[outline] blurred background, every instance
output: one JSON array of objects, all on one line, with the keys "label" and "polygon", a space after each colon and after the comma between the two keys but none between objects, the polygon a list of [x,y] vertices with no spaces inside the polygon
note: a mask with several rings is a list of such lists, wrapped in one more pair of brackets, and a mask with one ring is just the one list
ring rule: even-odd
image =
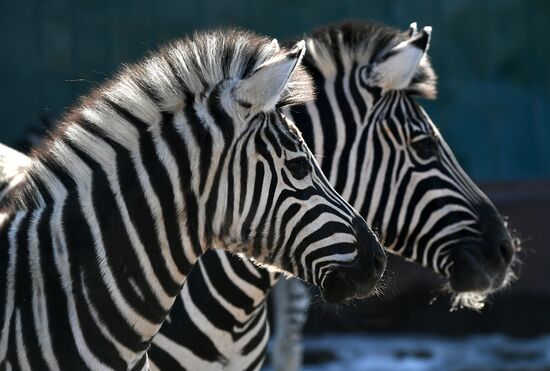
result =
[{"label": "blurred background", "polygon": [[147,51],[170,39],[196,30],[225,25],[236,25],[282,39],[298,35],[329,23],[347,19],[376,20],[405,30],[412,21],[434,27],[430,52],[434,67],[439,76],[439,99],[422,103],[467,171],[496,204],[524,240],[521,278],[508,289],[496,295],[482,312],[460,311],[449,313],[449,298],[444,296],[430,304],[441,284],[431,273],[392,257],[390,267],[395,279],[394,288],[383,298],[370,300],[360,305],[334,309],[317,305],[311,308],[307,331],[306,354],[307,368],[313,370],[448,369],[505,369],[550,370],[550,245],[550,135],[550,2],[545,0],[331,0],[260,0],[144,1],[0,0],[0,99],[1,103],[0,142],[23,149],[21,139],[32,125],[39,126],[41,120],[55,118],[80,95],[110,76],[121,64],[134,61]]}]

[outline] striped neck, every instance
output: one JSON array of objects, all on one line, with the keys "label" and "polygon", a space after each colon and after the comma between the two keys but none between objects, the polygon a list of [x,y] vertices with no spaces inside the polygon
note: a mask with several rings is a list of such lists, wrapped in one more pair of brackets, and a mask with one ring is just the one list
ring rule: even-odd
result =
[{"label": "striped neck", "polygon": [[[122,359],[118,361],[96,359],[96,365],[107,363],[131,365],[143,356],[152,338],[156,334],[197,259],[208,247],[207,241],[197,234],[199,198],[192,190],[190,183],[194,176],[181,135],[175,126],[173,114],[164,113],[158,125],[150,126],[137,116],[119,107],[110,112],[118,117],[109,123],[111,132],[125,132],[124,138],[109,135],[99,126],[84,118],[66,128],[65,135],[51,143],[51,152],[35,157],[29,176],[31,188],[22,183],[21,188],[34,195],[34,203],[29,204],[27,209],[14,210],[13,216],[4,221],[4,231],[20,229],[18,236],[29,236],[28,242],[14,236],[10,244],[15,254],[23,259],[36,235],[41,244],[33,247],[39,255],[54,254],[54,264],[48,267],[32,267],[28,278],[43,276],[46,286],[53,284],[49,281],[56,273],[62,276],[60,285],[67,285],[65,295],[73,304],[69,311],[79,312],[79,301],[90,303],[92,309],[88,316],[81,314],[79,319],[81,323],[103,321],[108,328],[117,322],[118,331],[105,337],[106,343],[112,343]],[[52,238],[45,240],[40,235],[49,233]],[[15,300],[15,315],[18,306],[25,306]],[[17,281],[26,279],[18,275]],[[87,334],[79,334],[86,340]]]}]

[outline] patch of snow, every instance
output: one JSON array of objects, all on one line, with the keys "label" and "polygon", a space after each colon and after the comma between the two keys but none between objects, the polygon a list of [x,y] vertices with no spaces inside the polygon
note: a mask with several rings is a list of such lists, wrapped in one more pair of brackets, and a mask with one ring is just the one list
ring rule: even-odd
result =
[{"label": "patch of snow", "polygon": [[[482,370],[486,371],[497,370],[550,370],[550,335],[531,339],[516,339],[497,334],[495,335],[478,335],[460,339],[429,336],[398,336],[326,335],[306,338],[304,342],[307,362],[304,366],[303,371],[335,371],[339,370],[354,371],[384,371],[405,370],[410,371],[423,370]],[[319,360],[315,363],[307,354],[315,354]],[[321,358],[331,360],[323,362]],[[332,358],[326,356],[333,354]]]}]

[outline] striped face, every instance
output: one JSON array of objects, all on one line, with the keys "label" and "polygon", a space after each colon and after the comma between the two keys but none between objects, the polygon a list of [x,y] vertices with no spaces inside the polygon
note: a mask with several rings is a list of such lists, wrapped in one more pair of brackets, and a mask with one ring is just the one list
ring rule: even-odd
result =
[{"label": "striped face", "polygon": [[385,269],[385,255],[376,238],[364,221],[332,187],[324,176],[295,126],[275,107],[269,111],[257,110],[254,102],[235,98],[235,86],[228,80],[209,94],[204,95],[204,103],[195,102],[195,112],[203,112],[208,109],[212,117],[225,117],[228,123],[233,122],[235,133],[227,136],[233,138],[231,146],[214,152],[222,153],[218,161],[212,165],[218,167],[215,173],[225,180],[212,185],[209,193],[216,196],[212,203],[216,210],[212,224],[215,246],[224,246],[230,250],[253,258],[256,262],[280,269],[320,287],[325,299],[329,301],[338,301],[352,297],[365,297],[371,292]]},{"label": "striped face", "polygon": [[[452,289],[457,292],[480,291],[491,291],[499,288],[506,279],[514,253],[514,247],[504,222],[493,205],[465,173],[456,160],[452,152],[424,110],[405,93],[394,91],[382,95],[374,106],[367,124],[366,157],[373,156],[373,171],[365,189],[365,200],[361,211],[383,234],[386,246],[398,254],[432,269],[449,277]],[[367,204],[379,206],[368,209]]]},{"label": "striped face", "polygon": [[357,209],[373,229],[381,235],[385,246],[391,251],[448,277],[452,292],[459,293],[456,304],[475,305],[487,294],[501,287],[512,275],[510,267],[515,255],[515,249],[505,223],[493,205],[465,173],[427,114],[411,97],[417,95],[432,99],[435,95],[435,77],[426,55],[431,33],[429,26],[417,33],[415,26],[405,34],[373,24],[346,24],[319,31],[307,41],[308,51],[304,64],[312,74],[317,88],[317,100],[290,112],[318,156],[323,170],[337,191]]}]

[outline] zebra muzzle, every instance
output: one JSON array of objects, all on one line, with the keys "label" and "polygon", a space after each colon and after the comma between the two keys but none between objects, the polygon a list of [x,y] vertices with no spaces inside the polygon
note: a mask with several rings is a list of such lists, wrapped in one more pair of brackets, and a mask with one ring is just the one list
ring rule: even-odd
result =
[{"label": "zebra muzzle", "polygon": [[357,247],[358,255],[354,262],[350,265],[344,265],[328,273],[321,287],[321,292],[324,300],[328,302],[340,302],[353,298],[360,299],[365,298],[372,294],[383,274],[386,268],[387,259],[383,249],[373,233],[361,218],[353,222],[357,238]]},{"label": "zebra muzzle", "polygon": [[480,218],[480,228],[483,238],[479,240],[472,241],[460,246],[455,247],[451,254],[454,264],[449,278],[451,290],[456,293],[465,292],[480,292],[487,293],[497,290],[507,282],[507,278],[512,272],[511,268],[516,255],[516,247],[512,238],[506,227],[502,217],[491,204],[485,204],[478,207]]}]

